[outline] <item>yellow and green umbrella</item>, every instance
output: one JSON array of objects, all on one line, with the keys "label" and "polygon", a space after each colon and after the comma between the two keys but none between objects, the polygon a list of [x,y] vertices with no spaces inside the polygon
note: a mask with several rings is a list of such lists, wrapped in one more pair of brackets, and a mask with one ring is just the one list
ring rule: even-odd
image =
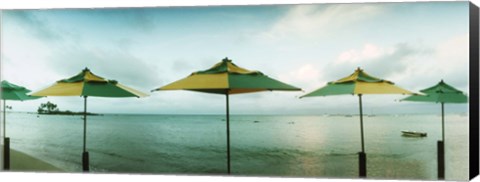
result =
[{"label": "yellow and green umbrella", "polygon": [[413,94],[413,93],[397,86],[392,82],[387,80],[381,79],[371,76],[363,71],[361,68],[357,68],[354,73],[348,76],[343,78],[336,81],[329,82],[326,86],[320,88],[300,97],[300,98],[307,97],[320,96],[343,95],[347,94],[350,95],[358,95],[359,99],[360,120],[361,142],[361,147],[362,151],[359,154],[359,172],[361,177],[366,177],[366,157],[364,145],[363,117],[362,104],[362,95],[369,94]]},{"label": "yellow and green umbrella", "polygon": [[26,94],[30,92],[31,91],[24,87],[13,84],[5,80],[1,80],[1,88],[0,92],[1,98],[3,101],[3,126],[4,148],[4,169],[9,169],[9,139],[6,135],[6,100],[22,101],[27,100],[37,99],[41,97],[30,96]]},{"label": "yellow and green umbrella", "polygon": [[83,149],[82,162],[84,171],[89,171],[88,158],[88,153],[86,149],[86,133],[87,99],[88,96],[97,97],[144,97],[149,95],[141,92],[121,84],[114,80],[108,80],[93,74],[87,67],[78,74],[72,77],[65,79],[59,80],[54,84],[44,89],[38,91],[31,94],[33,96],[82,96],[84,99],[84,118]]},{"label": "yellow and green umbrella", "polygon": [[400,100],[403,101],[428,102],[441,103],[442,132],[442,140],[438,142],[439,151],[438,160],[438,178],[443,180],[444,176],[444,145],[445,137],[444,132],[445,134],[444,117],[444,103],[468,103],[468,97],[461,91],[447,84],[442,80],[439,83],[431,87],[419,91],[424,95],[415,94]]},{"label": "yellow and green umbrella", "polygon": [[226,123],[227,145],[227,169],[229,175],[230,173],[230,144],[229,111],[229,95],[234,94],[248,93],[253,92],[278,90],[283,91],[300,91],[301,89],[281,82],[271,78],[258,71],[252,71],[235,65],[230,59],[226,58],[209,69],[201,71],[194,72],[187,77],[159,88],[153,90],[151,91],[170,90],[185,90],[194,91],[217,94],[221,94],[226,96]]}]

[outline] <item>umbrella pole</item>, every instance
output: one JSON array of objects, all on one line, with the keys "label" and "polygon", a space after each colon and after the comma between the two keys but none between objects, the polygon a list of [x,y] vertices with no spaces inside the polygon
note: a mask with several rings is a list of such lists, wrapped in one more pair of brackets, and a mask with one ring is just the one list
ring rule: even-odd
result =
[{"label": "umbrella pole", "polygon": [[445,126],[444,122],[445,124],[444,119],[444,102],[441,103],[442,118],[442,140],[444,143],[445,139],[445,135],[444,132],[445,134],[445,129],[444,124]]},{"label": "umbrella pole", "polygon": [[3,136],[5,139],[6,135],[6,100],[3,100]]},{"label": "umbrella pole", "polygon": [[84,96],[84,111],[83,115],[84,123],[83,140],[83,148],[82,159],[82,163],[83,171],[87,172],[88,170],[89,172],[89,155],[87,151],[86,150],[86,130],[87,124],[86,119],[87,121],[87,96]]},{"label": "umbrella pole", "polygon": [[361,147],[362,151],[358,153],[359,155],[359,177],[366,177],[367,173],[366,164],[366,154],[364,148],[364,138],[363,123],[363,119],[362,100],[362,94],[358,94],[359,98],[359,102],[360,120],[361,138]]},{"label": "umbrella pole", "polygon": [[10,168],[10,142],[8,137],[6,137],[6,101],[4,98],[3,103],[3,132],[4,146],[4,150],[3,155],[4,153],[3,162],[4,162],[3,167],[4,170],[9,170]]},{"label": "umbrella pole", "polygon": [[84,114],[83,120],[84,118],[84,124],[83,139],[83,152],[86,152],[86,119],[87,115],[86,117],[87,107],[87,96],[84,96],[84,111],[83,116]]},{"label": "umbrella pole", "polygon": [[363,123],[363,117],[362,102],[362,96],[361,94],[357,95],[359,96],[359,105],[360,117],[360,121],[361,137],[361,146],[362,152],[366,151],[364,149],[364,138]]},{"label": "umbrella pole", "polygon": [[444,134],[445,130],[444,121],[444,102],[441,102],[441,108],[442,126],[442,140],[437,142],[437,158],[438,164],[437,162],[438,172],[438,180],[439,178],[441,180],[445,178],[445,147],[444,149],[445,143],[445,138]]},{"label": "umbrella pole", "polygon": [[229,120],[229,95],[230,94],[226,93],[226,124],[227,142],[227,171],[229,175],[231,173],[230,164],[230,137]]}]

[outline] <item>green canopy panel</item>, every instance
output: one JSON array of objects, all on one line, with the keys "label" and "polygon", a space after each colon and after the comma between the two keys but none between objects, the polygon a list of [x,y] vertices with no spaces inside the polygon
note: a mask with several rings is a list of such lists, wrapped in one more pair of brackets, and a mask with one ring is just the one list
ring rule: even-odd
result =
[{"label": "green canopy panel", "polygon": [[334,84],[330,83],[326,86],[316,90],[308,94],[301,96],[300,98],[306,97],[319,96],[339,95],[350,94],[354,94],[355,83],[353,82],[350,83],[336,84]]},{"label": "green canopy panel", "polygon": [[1,83],[1,93],[0,91],[1,99],[4,100],[21,100],[19,101],[36,99],[41,98],[39,97],[26,95],[31,91],[24,87],[13,84],[5,80],[4,79]]},{"label": "green canopy panel", "polygon": [[87,96],[100,97],[141,97],[139,96],[120,87],[119,88],[117,84],[113,84],[109,82],[85,82],[84,84],[83,91],[83,95]]},{"label": "green canopy panel", "polygon": [[413,95],[403,99],[400,100],[403,101],[412,101],[423,102],[448,103],[466,103],[468,102],[468,98],[466,95],[460,94],[430,94],[428,95]]},{"label": "green canopy panel", "polygon": [[460,94],[463,92],[447,84],[442,80],[438,83],[438,84],[428,88],[421,90],[420,91],[420,92],[429,94],[432,93],[454,93],[458,94],[459,92]]},{"label": "green canopy panel", "polygon": [[295,87],[281,82],[264,75],[252,75],[234,74],[230,74],[228,78],[229,82],[229,85],[231,89],[252,89],[273,90],[299,90],[299,89]]},{"label": "green canopy panel", "polygon": [[13,84],[8,82],[9,81],[3,80],[1,83],[1,89],[4,90],[22,90],[31,91],[29,90],[24,87]]},{"label": "green canopy panel", "polygon": [[468,101],[468,97],[461,91],[447,84],[442,80],[438,84],[428,88],[421,90],[420,92],[424,93],[424,95],[420,95],[418,94],[407,97],[403,99],[400,100],[403,101],[410,101],[425,102],[446,103],[467,103]]}]

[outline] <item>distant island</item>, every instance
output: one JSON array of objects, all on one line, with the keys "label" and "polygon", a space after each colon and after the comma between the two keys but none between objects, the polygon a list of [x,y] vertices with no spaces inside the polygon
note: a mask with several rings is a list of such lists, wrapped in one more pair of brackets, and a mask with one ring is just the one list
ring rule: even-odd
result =
[{"label": "distant island", "polygon": [[[59,109],[56,104],[52,103],[48,101],[47,103],[41,103],[41,104],[37,110],[37,114],[48,115],[84,115],[84,112],[78,112],[68,111],[70,110],[63,111],[59,110]],[[90,115],[101,115],[103,114],[92,113],[88,112],[85,114]]]}]

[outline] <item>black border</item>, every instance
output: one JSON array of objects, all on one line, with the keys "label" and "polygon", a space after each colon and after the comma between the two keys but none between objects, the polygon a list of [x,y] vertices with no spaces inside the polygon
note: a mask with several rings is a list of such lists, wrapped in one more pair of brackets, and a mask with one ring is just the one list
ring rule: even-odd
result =
[{"label": "black border", "polygon": [[471,180],[479,174],[479,60],[479,8],[474,4],[470,1],[469,11],[470,9],[469,22],[469,30],[470,42],[469,51],[470,63],[469,68],[470,73],[469,84],[470,82],[469,91],[470,94],[469,99],[470,127],[470,155],[470,168],[469,166],[470,171],[469,176]]}]

